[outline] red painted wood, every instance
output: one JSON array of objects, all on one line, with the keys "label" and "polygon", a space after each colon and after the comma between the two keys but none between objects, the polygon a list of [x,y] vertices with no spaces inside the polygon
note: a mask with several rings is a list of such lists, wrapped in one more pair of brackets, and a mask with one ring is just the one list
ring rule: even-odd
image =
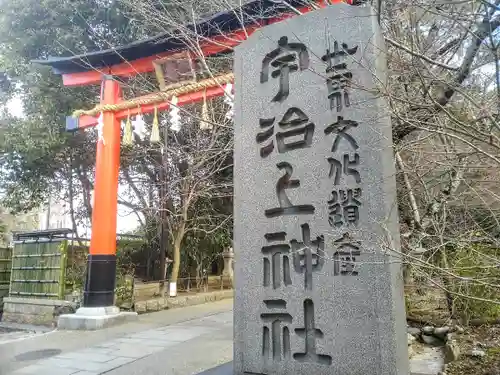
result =
[{"label": "red painted wood", "polygon": [[[118,193],[120,158],[121,133],[120,124],[114,112],[107,112],[103,114],[103,137],[104,141],[98,140],[97,145],[96,166],[95,170],[94,201],[92,213],[92,229],[89,254],[94,255],[114,255],[116,251],[117,202]],[[101,104],[115,104],[121,100],[121,88],[119,82],[111,79],[103,80]]]}]

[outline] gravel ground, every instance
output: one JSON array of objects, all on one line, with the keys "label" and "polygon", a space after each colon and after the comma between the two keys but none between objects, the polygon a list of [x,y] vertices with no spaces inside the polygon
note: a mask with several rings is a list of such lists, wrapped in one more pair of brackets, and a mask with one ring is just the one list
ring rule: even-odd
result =
[{"label": "gravel ground", "polygon": [[[461,354],[458,360],[449,365],[446,372],[447,375],[500,375],[500,326],[486,326],[468,329],[464,334],[457,337],[457,341],[460,347]],[[479,350],[485,354],[481,357],[473,357],[468,354],[473,350]]]}]

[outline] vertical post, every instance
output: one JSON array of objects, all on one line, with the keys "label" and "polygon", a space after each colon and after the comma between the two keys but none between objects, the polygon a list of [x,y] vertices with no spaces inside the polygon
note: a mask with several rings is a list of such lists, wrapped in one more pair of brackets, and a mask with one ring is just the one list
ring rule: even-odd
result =
[{"label": "vertical post", "polygon": [[60,244],[59,248],[60,256],[60,266],[59,283],[58,298],[64,301],[65,293],[66,274],[67,260],[68,240],[66,239]]},{"label": "vertical post", "polygon": [[160,236],[159,247],[160,263],[161,295],[165,296],[165,284],[167,272],[166,262],[168,238],[167,223],[167,185],[166,187],[167,176],[166,169],[168,164],[167,145],[168,136],[167,131],[167,127],[164,127],[164,145],[161,154],[161,160],[159,168],[160,192],[159,190],[160,203],[159,201],[161,222],[160,225]]},{"label": "vertical post", "polygon": [[42,229],[50,229],[50,225],[51,207],[51,199],[50,192],[49,192],[47,205],[47,209],[45,219],[45,228]]},{"label": "vertical post", "polygon": [[[87,267],[87,276],[84,293],[83,307],[106,307],[113,306],[116,271],[116,240],[118,183],[120,159],[120,137],[121,133],[120,122],[116,117],[114,112],[103,112],[103,122],[102,137],[98,140],[96,162],[94,200],[92,216],[92,225],[91,242]],[[117,104],[121,99],[121,88],[119,83],[110,76],[104,76],[101,91],[101,104]]]}]

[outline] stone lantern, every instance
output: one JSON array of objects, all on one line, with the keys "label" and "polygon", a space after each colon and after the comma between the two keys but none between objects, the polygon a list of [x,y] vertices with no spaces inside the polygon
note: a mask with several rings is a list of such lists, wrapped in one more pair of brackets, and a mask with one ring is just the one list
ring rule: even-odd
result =
[{"label": "stone lantern", "polygon": [[231,287],[233,286],[234,260],[234,254],[233,249],[234,248],[230,247],[222,253],[223,258],[224,262],[224,266],[222,274],[224,284],[228,283]]}]

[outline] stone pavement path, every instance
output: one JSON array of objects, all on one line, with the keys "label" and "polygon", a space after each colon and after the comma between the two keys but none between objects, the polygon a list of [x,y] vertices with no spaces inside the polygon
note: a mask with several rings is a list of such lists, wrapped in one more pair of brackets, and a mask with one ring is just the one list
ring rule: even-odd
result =
[{"label": "stone pavement path", "polygon": [[[150,314],[140,316],[139,322],[110,328],[106,330],[90,332],[64,331],[55,331],[21,341],[17,340],[5,345],[0,344],[0,375],[101,375],[232,375],[231,368],[233,335],[232,302],[229,300],[219,302]],[[429,352],[415,357],[411,364],[412,375],[436,375],[442,366],[442,357],[435,358],[433,349]]]},{"label": "stone pavement path", "polygon": [[[161,351],[204,335],[210,335],[223,328],[224,324],[218,325],[212,320],[209,325],[197,325],[199,321],[191,322],[196,325],[191,326],[184,324],[169,326],[163,328],[150,330],[129,335],[122,338],[113,340],[85,349],[54,356],[40,361],[36,364],[17,370],[12,374],[83,375],[95,375],[102,374],[121,367]],[[227,324],[231,325],[230,320]]]},{"label": "stone pavement path", "polygon": [[4,323],[0,322],[0,345],[7,344],[16,341],[18,341],[44,334],[53,330],[51,328],[41,327],[29,325],[22,324],[8,323]]},{"label": "stone pavement path", "polygon": [[[153,325],[153,328],[142,330],[132,324],[121,326],[125,333],[118,336],[109,330],[110,337],[86,345],[84,339],[79,349],[69,351],[63,350],[64,344],[59,342],[59,346],[53,345],[31,345],[31,350],[17,355],[11,360],[18,364],[23,361],[27,361],[24,367],[17,366],[3,371],[0,363],[0,375],[19,375],[23,374],[52,375],[68,375],[129,374],[193,374],[216,365],[219,357],[230,360],[232,356],[232,303],[222,303],[208,304],[203,308],[189,307],[170,313],[178,315],[183,313],[179,311],[185,309],[185,319],[169,319],[168,311],[156,316],[154,325],[146,316],[142,316],[147,323],[143,327]],[[225,345],[220,345],[215,353],[207,349],[215,337],[220,337]],[[61,339],[68,338],[77,339],[80,334],[83,340],[87,333],[65,331]],[[63,333],[62,331],[46,335],[53,344]],[[167,369],[165,358],[176,356]],[[95,334],[107,334],[105,331],[95,331]],[[36,339],[28,339],[25,343],[30,343]],[[0,361],[2,348],[7,348],[0,345]],[[212,354],[204,357],[204,352]],[[165,321],[162,325],[162,315]],[[148,367],[152,362],[153,368]],[[177,365],[170,365],[176,361]]]}]

